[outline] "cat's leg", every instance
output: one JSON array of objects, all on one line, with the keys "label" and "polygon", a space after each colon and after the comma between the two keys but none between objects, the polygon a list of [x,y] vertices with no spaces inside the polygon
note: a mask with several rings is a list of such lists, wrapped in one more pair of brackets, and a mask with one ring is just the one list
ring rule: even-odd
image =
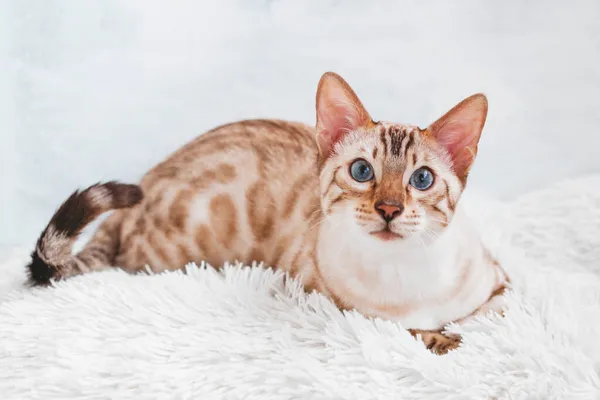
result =
[{"label": "cat's leg", "polygon": [[[441,355],[445,354],[449,351],[458,348],[462,340],[460,335],[446,332],[443,333],[442,330],[429,330],[409,329],[408,331],[416,338],[418,334],[426,347],[436,354]],[[477,316],[485,315],[491,311],[503,316],[504,297],[503,296],[507,286],[503,285],[495,290],[491,295],[488,301],[482,305],[469,315],[454,322],[460,325],[473,319]]]},{"label": "cat's leg", "polygon": [[458,335],[446,335],[440,330],[430,330],[408,329],[409,332],[416,338],[419,336],[427,348],[437,355],[441,355],[445,354],[449,351],[457,348],[461,342],[461,337]]},{"label": "cat's leg", "polygon": [[494,290],[487,302],[482,305],[469,315],[458,320],[454,323],[462,324],[473,319],[478,316],[482,316],[487,314],[491,311],[496,313],[500,315],[500,316],[504,316],[503,306],[505,302],[503,296],[507,288],[505,285],[503,285]]}]

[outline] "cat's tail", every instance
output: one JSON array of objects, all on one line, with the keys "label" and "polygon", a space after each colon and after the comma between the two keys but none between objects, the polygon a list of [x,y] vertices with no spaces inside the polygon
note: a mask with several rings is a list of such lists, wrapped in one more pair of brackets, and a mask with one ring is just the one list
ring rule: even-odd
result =
[{"label": "cat's tail", "polygon": [[76,191],[60,206],[39,238],[35,249],[31,255],[31,261],[27,266],[27,270],[30,284],[34,286],[46,286],[53,280],[58,280],[90,271],[106,268],[114,262],[119,246],[119,235],[122,219],[122,215],[116,212],[104,221],[92,239],[79,254],[72,254],[72,248],[84,228],[102,214],[108,211],[119,209],[128,208],[140,203],[143,197],[142,189],[138,186],[120,183],[112,181],[93,185],[82,191]]}]

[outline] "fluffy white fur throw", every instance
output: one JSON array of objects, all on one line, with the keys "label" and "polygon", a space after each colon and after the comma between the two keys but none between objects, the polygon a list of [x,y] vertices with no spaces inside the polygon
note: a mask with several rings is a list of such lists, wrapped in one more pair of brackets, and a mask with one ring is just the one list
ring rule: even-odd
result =
[{"label": "fluffy white fur throw", "polygon": [[489,201],[467,201],[468,210],[479,217],[485,236],[513,278],[515,289],[508,294],[506,318],[484,318],[464,327],[450,328],[465,335],[463,347],[445,356],[434,356],[395,323],[368,320],[355,313],[341,314],[328,300],[316,294],[304,295],[294,282],[285,284],[282,275],[268,270],[238,266],[226,267],[222,272],[190,265],[186,274],[178,272],[155,275],[131,276],[116,270],[74,278],[49,289],[29,290],[13,287],[21,278],[26,255],[19,251],[0,267],[0,399],[221,399],[232,398],[259,399],[409,399],[432,398],[455,399],[521,399],[525,398],[600,399],[600,177],[590,177],[533,193],[514,202],[490,207]]}]

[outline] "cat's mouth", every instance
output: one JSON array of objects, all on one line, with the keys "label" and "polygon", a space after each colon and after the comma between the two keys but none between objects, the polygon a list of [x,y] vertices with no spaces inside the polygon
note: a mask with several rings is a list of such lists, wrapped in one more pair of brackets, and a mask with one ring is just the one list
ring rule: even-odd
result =
[{"label": "cat's mouth", "polygon": [[403,236],[397,233],[393,232],[389,229],[389,226],[387,226],[383,229],[378,231],[371,232],[370,234],[382,240],[387,241],[395,240],[404,238],[403,237]]}]

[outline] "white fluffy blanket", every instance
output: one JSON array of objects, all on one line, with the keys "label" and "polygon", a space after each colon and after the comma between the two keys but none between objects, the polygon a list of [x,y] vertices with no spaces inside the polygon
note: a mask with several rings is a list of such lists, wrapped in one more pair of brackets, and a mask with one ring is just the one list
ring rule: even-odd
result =
[{"label": "white fluffy blanket", "polygon": [[21,279],[25,253],[18,251],[3,265],[0,292],[0,399],[221,399],[232,398],[259,399],[403,399],[432,398],[455,399],[547,399],[600,399],[600,177],[590,177],[532,193],[508,204],[491,205],[485,201],[473,199],[466,204],[481,224],[487,239],[513,278],[516,288],[508,295],[506,318],[485,318],[462,328],[451,328],[464,334],[463,347],[445,356],[434,356],[395,323],[368,320],[355,313],[341,314],[328,300],[316,294],[304,295],[295,284],[284,285],[281,274],[259,268],[227,267],[222,272],[190,266],[188,272],[135,277],[116,270],[71,279],[47,290],[13,289]]}]

